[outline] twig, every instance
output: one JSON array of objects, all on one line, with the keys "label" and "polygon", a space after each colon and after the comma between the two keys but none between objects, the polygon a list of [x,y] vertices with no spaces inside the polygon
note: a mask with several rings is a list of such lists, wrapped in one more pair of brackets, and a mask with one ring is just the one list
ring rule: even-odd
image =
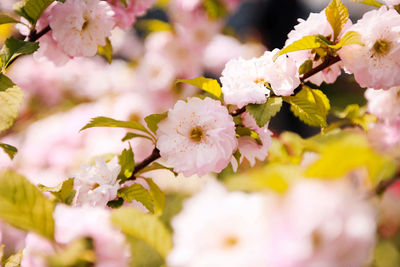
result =
[{"label": "twig", "polygon": [[397,182],[400,181],[400,176],[397,176],[393,178],[388,180],[381,181],[376,188],[375,191],[376,194],[379,195],[383,194],[388,188]]},{"label": "twig", "polygon": [[154,161],[160,158],[160,151],[156,148],[154,148],[151,155],[146,158],[141,162],[135,165],[135,168],[132,174],[128,179],[128,180],[132,180],[136,179],[135,174],[136,174]]},{"label": "twig", "polygon": [[341,60],[339,56],[335,56],[333,57],[328,57],[324,62],[312,69],[306,73],[301,77],[300,76],[300,81],[303,82],[315,74],[340,61]]},{"label": "twig", "polygon": [[49,25],[40,31],[38,32],[37,33],[36,29],[32,30],[29,34],[28,37],[28,41],[33,42],[37,41],[39,39],[44,35],[50,31],[51,29]]}]

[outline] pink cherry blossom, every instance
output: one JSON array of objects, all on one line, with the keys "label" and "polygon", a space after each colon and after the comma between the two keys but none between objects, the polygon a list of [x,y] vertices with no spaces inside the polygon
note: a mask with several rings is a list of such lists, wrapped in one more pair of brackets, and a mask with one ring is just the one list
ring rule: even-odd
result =
[{"label": "pink cherry blossom", "polygon": [[375,115],[380,119],[384,121],[400,120],[400,87],[394,87],[387,90],[383,90],[367,89],[365,92],[365,96],[368,101],[367,107],[369,112]]},{"label": "pink cherry blossom", "polygon": [[267,82],[269,69],[268,66],[268,62],[260,58],[255,58],[248,60],[241,58],[231,60],[227,63],[220,79],[222,84],[222,91],[224,95],[224,100],[226,104],[232,104],[236,105],[240,108],[248,104],[260,104],[265,103],[270,91],[265,84]]},{"label": "pink cherry blossom", "polygon": [[388,89],[392,87],[400,85],[400,40],[398,37],[400,33],[400,15],[394,10],[384,6],[377,10],[373,10],[368,12],[355,24],[349,30],[358,32],[361,36],[361,40],[364,45],[352,45],[344,46],[339,52],[345,68],[348,72],[353,73],[356,80],[361,87],[369,87],[377,89]]},{"label": "pink cherry blossom", "polygon": [[120,0],[106,0],[111,6],[114,12],[114,18],[117,26],[125,30],[132,26],[136,20],[137,17],[145,14],[146,11],[153,6],[156,0],[127,0],[127,6],[126,8]]},{"label": "pink cherry blossom", "polygon": [[220,102],[207,97],[203,100],[194,97],[187,99],[187,102],[179,100],[173,108],[169,110],[167,118],[159,123],[159,127],[157,131],[157,147],[160,151],[161,157],[166,160],[167,164],[172,166],[176,172],[182,172],[186,177],[195,174],[202,176],[210,172],[219,172],[229,164],[233,151],[236,150],[237,144],[235,136],[235,128],[233,120],[228,111]]},{"label": "pink cherry blossom", "polygon": [[183,266],[188,267],[199,267],[214,266],[225,267],[240,266],[253,267],[266,266],[267,254],[265,250],[266,246],[269,212],[271,203],[263,196],[256,194],[246,194],[242,192],[229,192],[220,184],[213,180],[206,184],[203,190],[184,202],[183,209],[172,221],[174,247],[167,258],[167,265],[173,267]]},{"label": "pink cherry blossom", "polygon": [[[299,19],[299,24],[296,25],[292,31],[288,34],[288,38],[286,42],[286,45],[292,44],[295,41],[299,40],[305,36],[314,35],[321,35],[330,38],[333,36],[333,31],[331,26],[327,20],[324,9],[319,13],[311,13],[307,19],[308,20]],[[322,82],[331,83],[335,82],[337,78],[341,73],[341,67],[339,62],[335,64],[316,74],[315,74],[307,80],[319,86]],[[299,67],[307,60],[313,60],[313,67],[314,67],[322,63],[321,59],[316,60],[310,50],[301,50],[296,52],[288,53],[289,57],[296,61],[297,67]],[[343,29],[342,32],[349,28],[352,24],[350,20],[348,20]]]},{"label": "pink cherry blossom", "polygon": [[238,148],[241,154],[241,162],[245,157],[249,161],[251,166],[255,166],[256,159],[263,161],[268,154],[268,150],[272,143],[271,137],[272,133],[268,129],[268,124],[261,128],[257,126],[254,118],[248,113],[244,113],[242,116],[242,121],[243,125],[253,130],[258,134],[262,144],[258,144],[253,138],[245,136],[238,138]]},{"label": "pink cherry blossom", "polygon": [[114,21],[113,17],[114,13],[109,5],[105,1],[95,0],[69,0],[64,3],[59,2],[52,8],[49,20],[53,38],[57,41],[59,46],[70,56],[93,56],[97,53],[98,46],[102,46],[106,44],[106,37],[110,36],[112,28],[114,27]]}]

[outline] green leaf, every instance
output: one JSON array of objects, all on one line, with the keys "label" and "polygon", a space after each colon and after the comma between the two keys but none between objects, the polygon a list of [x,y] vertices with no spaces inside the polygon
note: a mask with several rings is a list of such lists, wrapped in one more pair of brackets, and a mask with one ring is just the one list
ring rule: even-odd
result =
[{"label": "green leaf", "polygon": [[203,3],[204,9],[205,9],[207,14],[210,19],[216,19],[221,18],[227,15],[228,13],[226,9],[219,0],[204,0]]},{"label": "green leaf", "polygon": [[311,60],[306,60],[299,68],[299,75],[302,75],[308,72],[312,69],[313,65],[313,61]]},{"label": "green leaf", "polygon": [[13,159],[15,155],[18,151],[16,147],[3,143],[0,142],[0,148],[2,148],[5,153],[7,153],[11,160],[12,159]]},{"label": "green leaf", "polygon": [[168,114],[168,112],[163,112],[165,113],[157,114],[152,114],[144,118],[145,121],[149,129],[155,134],[158,128],[158,123],[162,120],[166,118]]},{"label": "green leaf", "polygon": [[317,36],[311,35],[313,36],[306,36],[299,40],[295,41],[291,44],[282,49],[279,53],[276,54],[273,58],[274,61],[280,56],[287,53],[302,50],[313,49],[320,48],[321,46],[321,39]]},{"label": "green leaf", "polygon": [[371,114],[366,113],[366,108],[361,108],[356,104],[351,104],[346,107],[344,111],[338,112],[339,111],[334,112],[336,116],[340,118],[349,120],[352,124],[357,125],[361,127],[366,131],[368,131],[368,128],[369,124],[376,121],[376,117]]},{"label": "green leaf", "polygon": [[326,17],[332,28],[334,34],[333,39],[334,43],[341,32],[344,25],[347,23],[349,16],[348,10],[346,6],[339,0],[332,0],[328,6],[325,10]]},{"label": "green leaf", "polygon": [[377,7],[381,7],[383,4],[378,1],[374,0],[352,0],[350,1],[355,2],[363,4]]},{"label": "green leaf", "polygon": [[22,103],[23,99],[23,93],[21,89],[12,82],[9,78],[2,74],[0,74],[0,132],[7,129],[11,127],[14,121],[18,115],[19,108]]},{"label": "green leaf", "polygon": [[358,45],[364,46],[364,45],[361,40],[361,35],[357,32],[353,31],[349,31],[345,33],[339,42],[335,45],[330,45],[329,47],[333,48],[338,50],[339,49],[344,46],[349,45],[357,44]]},{"label": "green leaf", "polygon": [[141,170],[137,172],[137,175],[148,172],[156,170],[160,170],[162,169],[170,171],[176,176],[179,175],[172,169],[174,168],[169,168],[157,162],[153,162],[153,163],[147,166]]},{"label": "green leaf", "polygon": [[154,213],[154,208],[153,199],[151,195],[148,190],[141,185],[139,184],[132,184],[131,186],[122,188],[118,190],[118,197],[124,198],[123,199],[128,202],[133,202],[131,201],[135,200],[143,204],[146,208],[148,210],[152,213]]},{"label": "green leaf", "polygon": [[133,208],[122,208],[112,212],[111,216],[111,220],[113,224],[120,228],[124,233],[128,235],[142,240],[150,245],[151,245],[164,259],[172,247],[172,240],[171,235],[163,223],[159,220],[157,216],[150,214],[145,214]]},{"label": "green leaf", "polygon": [[150,32],[170,31],[173,31],[173,29],[169,23],[156,19],[141,19],[143,20],[139,20],[134,26],[145,31]]},{"label": "green leaf", "polygon": [[94,250],[93,240],[90,238],[81,238],[73,241],[66,246],[64,246],[58,250],[54,255],[47,257],[47,261],[50,267],[69,267],[73,266],[80,267],[85,267],[94,266],[95,261],[96,257]]},{"label": "green leaf", "polygon": [[16,227],[26,231],[33,231],[49,239],[53,239],[54,235],[54,221],[52,215],[54,207],[54,203],[45,198],[45,196],[33,185],[24,177],[10,170],[0,174],[0,218],[6,222]]},{"label": "green leaf", "polygon": [[90,128],[95,127],[113,127],[126,128],[138,130],[143,132],[147,134],[149,134],[148,130],[141,124],[137,122],[133,121],[121,121],[106,117],[96,117],[91,120],[88,124],[83,127],[80,131]]},{"label": "green leaf", "polygon": [[396,164],[390,159],[378,154],[370,147],[367,139],[364,135],[357,133],[348,133],[345,135],[340,134],[335,138],[326,139],[329,141],[322,148],[320,158],[308,167],[306,175],[310,177],[323,178],[338,178],[342,177],[351,171],[362,167],[367,169],[370,178],[373,184],[377,184],[381,181],[392,177],[396,172]]},{"label": "green leaf", "polygon": [[277,112],[279,112],[282,106],[282,98],[280,97],[271,97],[267,99],[266,103],[262,104],[250,104],[246,106],[246,112],[247,112],[253,116],[256,121],[256,122],[259,127],[263,127],[272,117],[276,115]]},{"label": "green leaf", "polygon": [[52,0],[22,0],[14,5],[14,11],[28,20],[33,25],[35,25],[37,21],[46,8],[54,1]]},{"label": "green leaf", "polygon": [[74,182],[74,178],[69,178],[61,183],[57,186],[53,187],[49,187],[39,184],[38,186],[42,191],[49,192],[56,198],[56,200],[62,203],[69,205],[71,204],[75,196],[76,192],[73,188]]},{"label": "green leaf", "polygon": [[209,78],[201,77],[197,77],[199,78],[189,79],[180,79],[175,82],[178,83],[186,83],[197,87],[215,96],[219,99],[221,96],[221,88],[217,80]]},{"label": "green leaf", "polygon": [[163,266],[164,262],[165,262],[159,253],[152,247],[145,242],[139,239],[129,236],[128,235],[127,240],[130,246],[132,255],[141,255],[132,257],[132,260],[130,264],[131,267],[159,267]]},{"label": "green leaf", "polygon": [[99,46],[98,49],[98,54],[104,57],[110,65],[112,63],[113,49],[110,39],[107,36],[106,40],[106,44],[103,46]]},{"label": "green leaf", "polygon": [[236,134],[238,137],[247,136],[248,136],[252,138],[260,145],[262,145],[262,141],[261,140],[258,133],[251,129],[247,127],[239,126],[237,126],[236,129]]},{"label": "green leaf", "polygon": [[126,179],[131,177],[133,173],[135,167],[134,156],[131,146],[129,144],[129,149],[124,149],[121,154],[118,158],[119,162],[120,167],[121,165],[121,170],[118,177],[123,181],[127,180]]},{"label": "green leaf", "polygon": [[291,105],[291,110],[294,114],[296,116],[305,123],[312,126],[327,127],[326,117],[328,112],[330,108],[329,100],[326,96],[322,91],[316,89],[312,89],[306,86],[303,86],[302,90],[294,96],[284,97],[283,99]]},{"label": "green leaf", "polygon": [[13,37],[9,37],[5,42],[0,52],[0,56],[2,65],[2,69],[5,70],[14,59],[19,56],[25,54],[31,54],[35,52],[39,47],[39,43],[38,42],[34,42],[22,41],[17,39]]},{"label": "green leaf", "polygon": [[153,139],[146,135],[138,134],[130,132],[128,133],[123,137],[121,141],[125,141],[130,140],[134,138],[143,138],[147,139],[151,141],[155,141]]},{"label": "green leaf", "polygon": [[120,208],[123,204],[124,200],[121,198],[117,198],[119,199],[109,201],[107,204],[107,206],[111,208],[116,209]]},{"label": "green leaf", "polygon": [[152,179],[148,178],[145,179],[150,188],[150,194],[153,199],[154,203],[154,214],[158,216],[161,216],[162,213],[165,205],[165,195],[164,193]]},{"label": "green leaf", "polygon": [[19,267],[21,266],[21,262],[23,257],[23,255],[22,251],[16,254],[12,255],[5,260],[4,265],[4,267]]},{"label": "green leaf", "polygon": [[3,24],[14,23],[18,23],[20,22],[9,15],[5,13],[0,13],[0,25]]}]

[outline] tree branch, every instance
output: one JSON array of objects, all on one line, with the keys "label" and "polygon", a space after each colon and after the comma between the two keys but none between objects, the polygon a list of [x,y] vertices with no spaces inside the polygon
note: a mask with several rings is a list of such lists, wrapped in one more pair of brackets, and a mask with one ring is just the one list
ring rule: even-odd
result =
[{"label": "tree branch", "polygon": [[132,180],[136,179],[135,174],[136,174],[154,161],[160,158],[160,151],[156,148],[154,148],[151,155],[146,158],[141,162],[135,165],[135,168],[132,174],[128,179],[128,180]]},{"label": "tree branch", "polygon": [[329,56],[324,62],[312,69],[306,73],[301,77],[300,76],[300,81],[303,82],[315,74],[323,70],[340,61],[341,60],[339,56],[333,56],[335,57]]},{"label": "tree branch", "polygon": [[375,194],[380,195],[384,193],[388,188],[397,182],[400,181],[400,176],[395,176],[394,178],[387,180],[381,181],[378,185],[375,190]]},{"label": "tree branch", "polygon": [[44,35],[50,31],[51,29],[49,25],[40,31],[38,32],[37,33],[36,29],[32,30],[29,34],[28,37],[28,41],[33,42],[37,41],[39,39]]}]

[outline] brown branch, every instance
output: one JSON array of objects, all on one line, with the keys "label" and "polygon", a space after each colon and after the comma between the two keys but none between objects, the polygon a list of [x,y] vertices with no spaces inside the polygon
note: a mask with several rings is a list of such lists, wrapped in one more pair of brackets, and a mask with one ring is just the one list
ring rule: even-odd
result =
[{"label": "brown branch", "polygon": [[38,33],[35,29],[31,31],[30,32],[27,40],[31,42],[34,42],[41,38],[41,37],[47,33],[51,30],[50,26],[49,25],[40,31]]},{"label": "brown branch", "polygon": [[333,56],[335,57],[329,56],[324,62],[312,69],[306,73],[301,77],[300,76],[300,81],[303,82],[315,74],[340,61],[341,60],[339,56]]},{"label": "brown branch", "polygon": [[232,116],[237,116],[245,112],[246,110],[246,106],[245,106],[229,114]]},{"label": "brown branch", "polygon": [[378,185],[375,190],[375,194],[380,195],[384,193],[388,188],[397,182],[400,181],[400,176],[397,176],[393,178],[388,180],[381,181]]},{"label": "brown branch", "polygon": [[136,179],[135,174],[142,170],[154,161],[160,158],[160,151],[156,148],[154,148],[151,155],[146,158],[141,162],[135,165],[135,168],[132,174],[128,179],[128,180],[132,180]]}]

